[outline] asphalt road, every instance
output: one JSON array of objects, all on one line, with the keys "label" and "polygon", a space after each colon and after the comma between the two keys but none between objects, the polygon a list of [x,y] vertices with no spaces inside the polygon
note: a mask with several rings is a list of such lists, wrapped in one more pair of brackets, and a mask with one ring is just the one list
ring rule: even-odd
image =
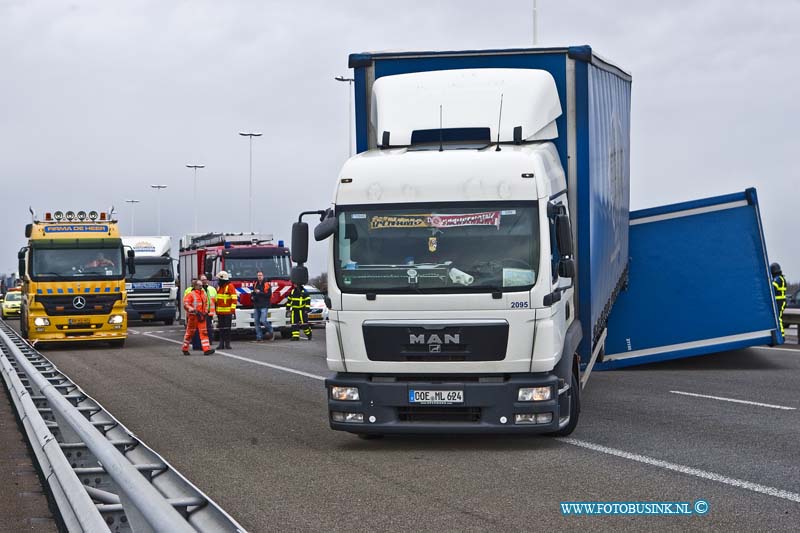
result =
[{"label": "asphalt road", "polygon": [[[581,423],[571,438],[474,436],[392,437],[370,442],[328,428],[322,377],[326,375],[323,332],[315,329],[313,341],[257,343],[235,340],[227,355],[181,357],[176,341],[183,333],[178,327],[136,326],[124,349],[100,347],[62,347],[43,351],[48,358],[251,531],[292,530],[374,530],[517,531],[588,528],[603,530],[677,529],[778,531],[798,529],[800,513],[800,350],[757,348],[618,371],[593,373],[584,392]],[[703,499],[710,505],[707,514],[688,516],[562,516],[560,501],[694,501]]]}]

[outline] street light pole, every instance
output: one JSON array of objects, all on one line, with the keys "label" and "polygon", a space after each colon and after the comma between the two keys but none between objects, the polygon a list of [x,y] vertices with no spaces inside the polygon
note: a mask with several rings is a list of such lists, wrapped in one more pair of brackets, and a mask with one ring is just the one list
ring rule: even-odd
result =
[{"label": "street light pole", "polygon": [[187,164],[186,167],[193,169],[194,173],[193,205],[194,213],[194,225],[193,229],[194,233],[198,233],[198,214],[197,191],[197,170],[200,169],[205,168],[205,165],[193,164]]},{"label": "street light pole", "polygon": [[248,211],[249,231],[253,233],[253,214],[252,210],[253,202],[253,191],[252,168],[252,143],[253,137],[258,137],[263,134],[259,132],[239,132],[239,136],[249,137],[250,156],[249,157],[249,206]]},{"label": "street light pole", "polygon": [[135,235],[135,204],[140,202],[139,200],[133,199],[126,199],[125,202],[131,204],[131,235]]},{"label": "street light pole", "polygon": [[161,225],[160,204],[160,193],[159,195],[160,190],[167,188],[167,185],[160,185],[154,184],[150,187],[156,190],[157,202],[157,233],[160,237],[161,233]]},{"label": "street light pole", "polygon": [[352,88],[352,83],[355,81],[354,78],[347,78],[343,76],[336,76],[334,79],[341,82],[347,82],[348,84],[347,98],[348,106],[348,158],[352,157],[353,153],[352,144],[352,124],[353,120],[352,111],[352,100],[351,96]]}]

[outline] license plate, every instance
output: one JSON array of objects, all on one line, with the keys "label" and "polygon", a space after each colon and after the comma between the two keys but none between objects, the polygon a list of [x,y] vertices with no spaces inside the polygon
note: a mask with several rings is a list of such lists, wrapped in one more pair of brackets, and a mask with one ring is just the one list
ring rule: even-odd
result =
[{"label": "license plate", "polygon": [[409,389],[409,403],[416,404],[450,404],[463,403],[463,390],[419,390]]},{"label": "license plate", "polygon": [[144,313],[140,315],[142,319],[154,319],[155,315],[151,313]]},{"label": "license plate", "polygon": [[90,320],[88,319],[69,319],[68,322],[69,325],[88,325],[90,324]]},{"label": "license plate", "polygon": [[321,319],[322,317],[322,315],[320,314],[309,314],[308,317],[310,319]]}]

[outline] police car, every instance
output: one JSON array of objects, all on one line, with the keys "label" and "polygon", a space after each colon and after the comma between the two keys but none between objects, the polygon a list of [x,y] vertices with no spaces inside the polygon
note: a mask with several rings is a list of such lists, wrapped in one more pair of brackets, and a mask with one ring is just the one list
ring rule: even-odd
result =
[{"label": "police car", "polygon": [[305,285],[304,287],[307,292],[310,299],[310,307],[308,313],[308,321],[312,324],[323,324],[328,320],[329,314],[329,310],[325,303],[324,298],[326,295],[316,287],[309,285]]},{"label": "police car", "polygon": [[20,317],[21,293],[19,290],[10,290],[6,294],[1,306],[2,318],[4,319],[12,317]]}]

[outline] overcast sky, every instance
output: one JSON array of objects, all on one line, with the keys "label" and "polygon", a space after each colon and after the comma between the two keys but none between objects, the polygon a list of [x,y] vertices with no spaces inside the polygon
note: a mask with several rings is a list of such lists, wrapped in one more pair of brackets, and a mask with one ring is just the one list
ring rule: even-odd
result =
[{"label": "overcast sky", "polygon": [[[255,229],[289,241],[290,225],[300,210],[325,207],[331,199],[334,179],[347,156],[347,88],[332,77],[347,74],[348,53],[390,49],[462,49],[520,47],[532,44],[532,1],[407,1],[400,3],[356,1],[281,2],[253,1],[73,1],[0,0],[0,178],[4,199],[0,214],[0,272],[16,271],[16,251],[23,245],[29,205],[37,211],[117,208],[124,233],[130,233],[130,206],[123,200],[136,198],[136,234],[156,234],[156,194],[149,184],[169,185],[161,194],[162,232],[176,238],[192,230],[192,173],[183,165],[201,162],[200,230],[241,231],[247,229],[248,145],[236,132],[251,129],[265,134],[254,142]],[[589,45],[633,74],[631,208],[636,209],[758,187],[770,259],[780,261],[790,281],[800,279],[800,251],[796,227],[800,210],[797,120],[800,116],[800,73],[794,53],[800,48],[800,1],[772,0],[768,2],[708,0],[702,2],[538,0],[540,45]],[[324,251],[312,248],[311,274],[324,267]]]}]

